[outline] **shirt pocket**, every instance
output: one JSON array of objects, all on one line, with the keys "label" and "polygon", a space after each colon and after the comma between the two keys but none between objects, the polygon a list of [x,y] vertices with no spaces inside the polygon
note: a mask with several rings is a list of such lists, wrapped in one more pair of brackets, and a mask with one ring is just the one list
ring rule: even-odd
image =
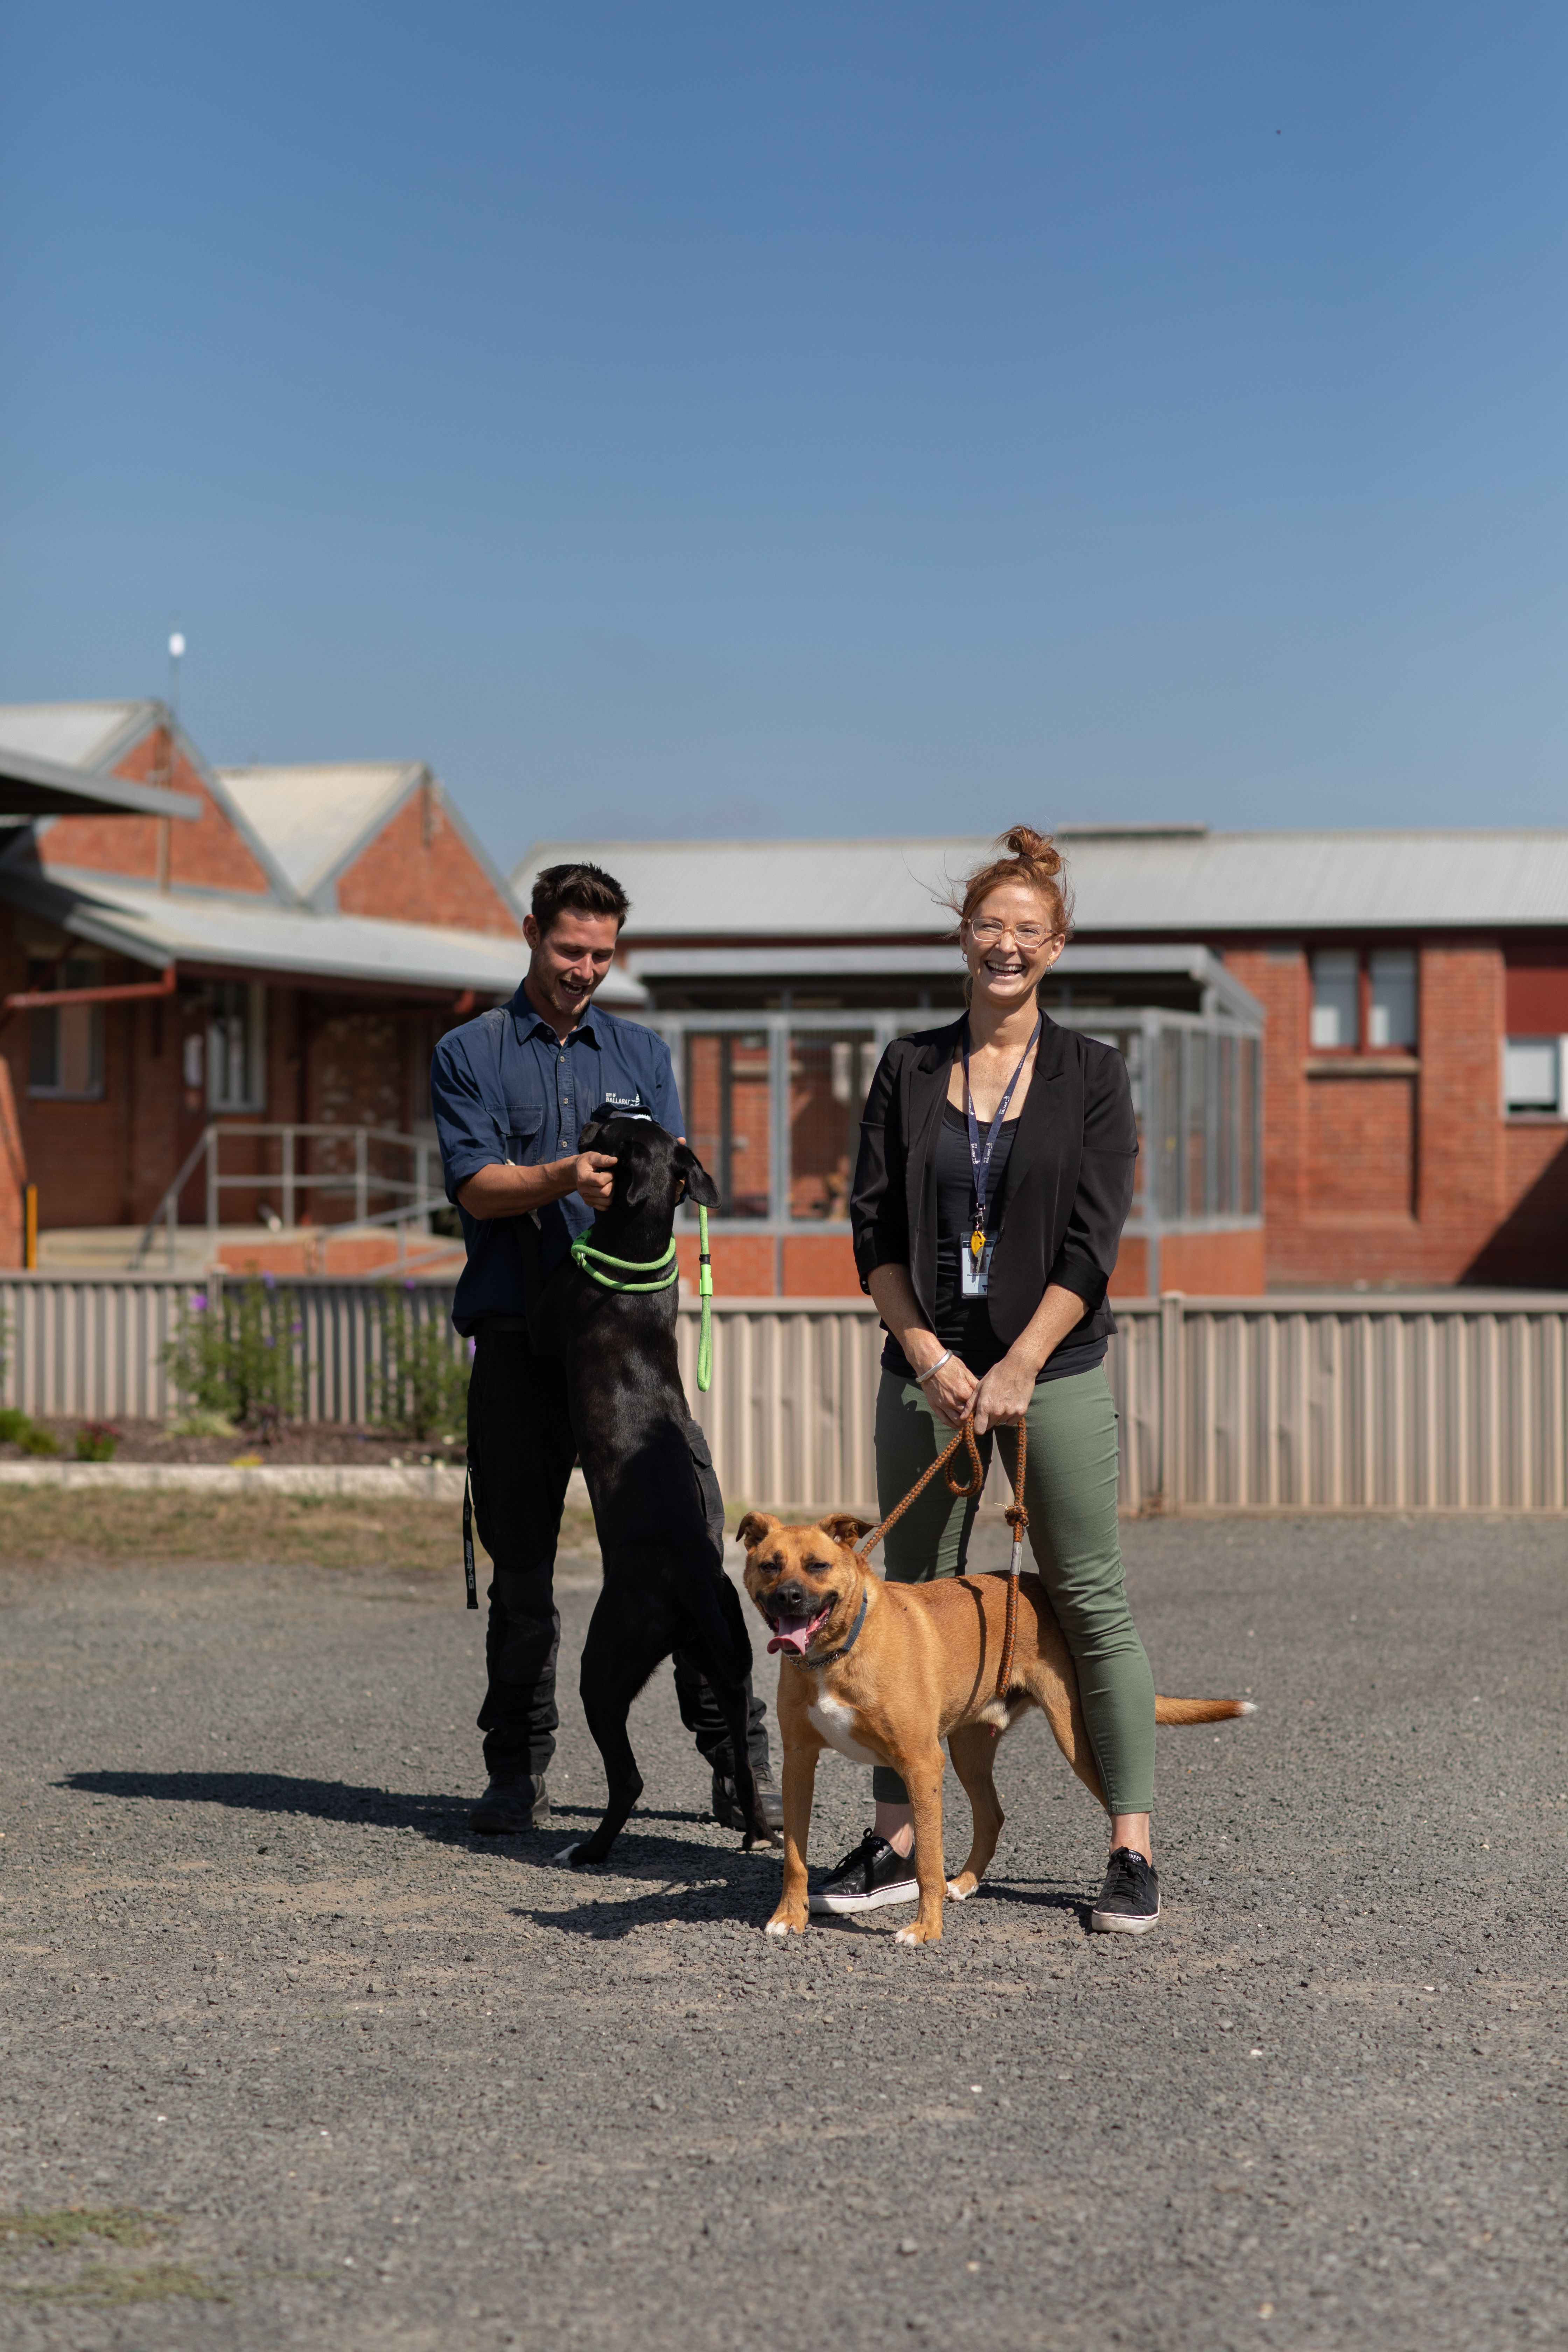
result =
[{"label": "shirt pocket", "polygon": [[503,1136],[508,1160],[515,1164],[524,1164],[531,1159],[544,1124],[544,1106],[538,1102],[507,1102],[503,1111]]}]

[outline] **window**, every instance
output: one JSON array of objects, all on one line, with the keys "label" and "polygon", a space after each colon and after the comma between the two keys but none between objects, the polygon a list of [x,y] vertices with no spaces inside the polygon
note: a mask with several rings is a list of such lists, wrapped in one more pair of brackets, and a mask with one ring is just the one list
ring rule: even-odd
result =
[{"label": "window", "polygon": [[213,1110],[262,1111],[266,1099],[264,1052],[264,991],[260,985],[247,983],[217,983],[211,988],[207,1059],[208,1105]]},{"label": "window", "polygon": [[873,1031],[796,1030],[789,1037],[789,1121],[790,1160],[788,1214],[795,1219],[845,1220],[848,1213],[848,1195],[859,1139],[859,1119],[879,1057]]},{"label": "window", "polygon": [[1313,1050],[1352,1049],[1360,1045],[1360,974],[1358,955],[1352,950],[1328,950],[1316,952],[1311,959],[1312,997],[1310,1040]]},{"label": "window", "polygon": [[1504,1085],[1506,1109],[1510,1113],[1528,1113],[1568,1116],[1562,1087],[1565,1041],[1559,1038],[1508,1038],[1504,1042]]},{"label": "window", "polygon": [[[37,1097],[62,1099],[97,1099],[102,1097],[102,1007],[95,1004],[63,1005],[57,1011],[35,1011],[29,1014],[29,1095]],[[29,988],[68,991],[94,987],[101,982],[101,968],[97,959],[73,958],[59,965],[36,961],[29,966]]]},{"label": "window", "polygon": [[690,1143],[712,1176],[721,1193],[721,1213],[731,1217],[767,1218],[770,1209],[771,1154],[771,1059],[767,1032],[691,1031],[686,1033],[685,1083],[681,1090]]},{"label": "window", "polygon": [[1368,1044],[1373,1048],[1412,1050],[1416,1043],[1416,980],[1414,950],[1374,950],[1369,961],[1369,997]]},{"label": "window", "polygon": [[1311,959],[1312,992],[1310,1040],[1314,1052],[1357,1051],[1414,1051],[1417,1040],[1416,964],[1414,950],[1377,950],[1367,953],[1355,950],[1316,950]]}]

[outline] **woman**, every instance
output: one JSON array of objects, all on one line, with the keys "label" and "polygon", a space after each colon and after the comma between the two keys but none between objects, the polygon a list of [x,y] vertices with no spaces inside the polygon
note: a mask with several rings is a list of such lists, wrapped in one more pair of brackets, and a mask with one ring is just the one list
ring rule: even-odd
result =
[{"label": "woman", "polygon": [[[959,940],[968,971],[967,1013],[948,1027],[895,1040],[882,1058],[867,1102],[851,1206],[857,1263],[888,1333],[875,1425],[879,1511],[890,1511],[969,1412],[988,1464],[994,1429],[1011,1480],[1019,1424],[1026,1426],[1026,1498],[1034,1558],[1076,1662],[1083,1706],[1112,1817],[1110,1866],[1090,1921],[1095,1929],[1144,1933],[1160,1915],[1149,1825],[1154,1743],[1154,1690],[1148,1661],[1127,1609],[1119,1545],[1116,1413],[1102,1364],[1114,1321],[1105,1296],[1131,1199],[1137,1141],[1126,1064],[1112,1046],[1055,1025],[1037,1010],[1037,989],[1065,945],[1068,924],[1058,854],[1043,835],[1018,825],[963,887]],[[916,1898],[912,1819],[899,1775],[879,1765],[873,1778],[876,1825],[812,1896],[813,1909],[847,1913]],[[962,1573],[977,1502],[954,1497],[939,1477],[885,1538],[884,1575],[900,1582]]]}]

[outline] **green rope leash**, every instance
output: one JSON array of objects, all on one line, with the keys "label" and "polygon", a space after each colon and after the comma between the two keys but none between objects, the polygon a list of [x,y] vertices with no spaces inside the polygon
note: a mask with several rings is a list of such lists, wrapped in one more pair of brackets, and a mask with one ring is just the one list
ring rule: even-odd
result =
[{"label": "green rope leash", "polygon": [[712,1357],[711,1298],[714,1291],[709,1241],[706,1207],[699,1204],[700,1327],[698,1368],[699,1392],[706,1393],[710,1387]]},{"label": "green rope leash", "polygon": [[[677,1249],[673,1237],[667,1252],[658,1260],[644,1262],[625,1261],[590,1247],[584,1236],[580,1236],[572,1243],[569,1255],[582,1271],[606,1288],[641,1294],[658,1292],[671,1286],[678,1279]],[[640,1282],[625,1277],[646,1274],[655,1278]],[[601,1273],[601,1266],[612,1270]]]},{"label": "green rope leash", "polygon": [[[571,1244],[569,1255],[581,1270],[604,1287],[623,1293],[647,1294],[665,1290],[676,1283],[679,1276],[677,1244],[672,1235],[667,1253],[657,1260],[645,1262],[624,1261],[590,1246],[585,1236],[578,1236]],[[700,1325],[698,1375],[699,1391],[706,1393],[710,1387],[712,1344],[710,1303],[713,1290],[706,1209],[699,1205]]]}]

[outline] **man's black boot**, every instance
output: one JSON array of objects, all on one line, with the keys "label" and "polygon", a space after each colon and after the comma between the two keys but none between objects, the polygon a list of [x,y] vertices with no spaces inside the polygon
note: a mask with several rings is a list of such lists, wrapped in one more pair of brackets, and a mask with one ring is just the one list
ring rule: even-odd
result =
[{"label": "man's black boot", "polygon": [[542,1824],[549,1818],[550,1807],[547,1779],[543,1773],[533,1775],[494,1775],[469,1820],[470,1830],[482,1834],[495,1835],[524,1832]]},{"label": "man's black boot", "polygon": [[[742,1812],[738,1787],[734,1776],[716,1765],[712,1775],[711,1817],[719,1825],[744,1832],[752,1827]],[[763,1820],[771,1832],[776,1833],[783,1830],[783,1799],[768,1765],[753,1766],[753,1776]]]}]

